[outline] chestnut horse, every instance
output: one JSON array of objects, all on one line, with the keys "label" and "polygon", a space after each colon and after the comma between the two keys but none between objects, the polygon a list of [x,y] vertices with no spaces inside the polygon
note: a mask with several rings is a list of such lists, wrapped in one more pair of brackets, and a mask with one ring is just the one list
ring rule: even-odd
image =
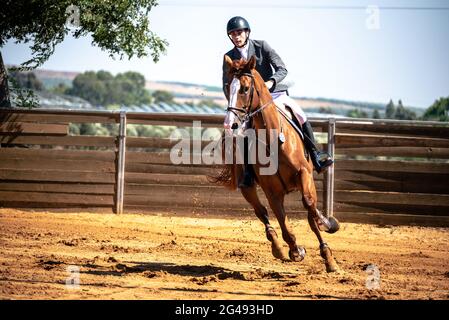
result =
[{"label": "chestnut horse", "polygon": [[[288,221],[284,207],[284,201],[285,195],[293,191],[300,191],[302,195],[302,202],[308,213],[308,221],[320,244],[320,253],[325,262],[327,272],[337,271],[337,266],[329,246],[324,242],[320,231],[331,233],[336,232],[339,228],[339,224],[336,218],[323,216],[317,208],[317,195],[313,175],[313,165],[304,148],[303,142],[300,136],[279,112],[262,78],[255,68],[256,61],[254,55],[248,62],[243,59],[232,61],[229,57],[225,56],[229,79],[238,79],[240,83],[240,90],[233,96],[237,101],[235,106],[229,106],[227,110],[227,118],[230,112],[252,120],[252,126],[258,136],[264,132],[268,147],[274,139],[282,138],[278,144],[278,169],[274,175],[263,175],[259,170],[263,167],[257,158],[256,163],[252,165],[256,183],[251,187],[240,188],[240,190],[245,199],[253,206],[256,215],[265,226],[266,237],[271,243],[273,256],[279,259],[288,260],[282,249],[281,244],[274,229],[270,224],[267,209],[261,204],[257,192],[257,183],[265,194],[270,206],[278,221],[282,231],[282,237],[289,247],[289,256],[292,261],[302,261],[306,253],[304,247],[298,246],[294,235]],[[237,189],[237,181],[243,170],[242,164],[226,164],[218,176],[214,177],[214,182],[224,185],[232,189]],[[284,137],[274,136],[268,133],[270,128],[283,133]]]}]

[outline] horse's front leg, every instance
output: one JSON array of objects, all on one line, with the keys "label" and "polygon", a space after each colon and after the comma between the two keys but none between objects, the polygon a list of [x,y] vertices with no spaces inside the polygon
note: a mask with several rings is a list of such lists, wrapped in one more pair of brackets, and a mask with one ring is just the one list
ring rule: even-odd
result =
[{"label": "horse's front leg", "polygon": [[296,244],[296,237],[292,231],[285,212],[284,205],[284,199],[285,195],[281,189],[274,192],[270,192],[266,193],[267,198],[272,209],[276,216],[282,231],[282,236],[284,240],[289,246],[289,256],[292,261],[301,262],[305,257],[306,253],[305,248]]},{"label": "horse's front leg", "polygon": [[259,219],[265,226],[265,231],[267,239],[271,242],[272,252],[273,256],[278,259],[284,260],[288,260],[288,258],[284,252],[281,243],[278,238],[277,234],[274,228],[270,225],[268,213],[267,209],[262,205],[258,196],[256,184],[253,184],[253,186],[240,189],[243,196],[253,207],[256,215]]}]

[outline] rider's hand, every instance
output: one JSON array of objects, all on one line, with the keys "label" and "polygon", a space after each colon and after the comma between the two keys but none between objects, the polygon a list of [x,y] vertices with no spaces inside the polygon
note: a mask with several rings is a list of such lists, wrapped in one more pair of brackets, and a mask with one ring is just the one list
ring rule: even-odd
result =
[{"label": "rider's hand", "polygon": [[265,82],[266,85],[269,90],[271,89],[274,84],[274,81],[272,80],[268,80],[270,81]]}]

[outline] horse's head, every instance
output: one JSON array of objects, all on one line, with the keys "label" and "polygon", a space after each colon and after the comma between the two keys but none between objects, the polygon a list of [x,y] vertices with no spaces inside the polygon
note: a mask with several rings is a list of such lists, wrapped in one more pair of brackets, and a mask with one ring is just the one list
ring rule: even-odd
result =
[{"label": "horse's head", "polygon": [[225,56],[225,62],[227,66],[228,74],[227,73],[228,79],[232,79],[231,83],[227,87],[229,98],[227,112],[224,123],[224,128],[228,130],[237,126],[242,122],[241,116],[249,113],[258,105],[258,97],[255,97],[255,70],[256,60],[255,56],[252,56],[249,61],[242,59],[233,61],[227,56]]}]

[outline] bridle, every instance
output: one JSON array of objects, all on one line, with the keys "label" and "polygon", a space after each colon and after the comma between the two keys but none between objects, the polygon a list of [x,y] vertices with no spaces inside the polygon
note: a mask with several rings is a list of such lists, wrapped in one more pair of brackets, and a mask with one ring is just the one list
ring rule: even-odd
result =
[{"label": "bridle", "polygon": [[[260,94],[255,87],[255,82],[254,75],[250,72],[243,72],[234,74],[234,78],[235,77],[239,79],[243,76],[247,76],[251,78],[250,92],[249,95],[249,102],[247,106],[243,105],[243,108],[233,107],[228,107],[227,110],[235,114],[240,121],[241,122],[248,121],[256,115],[260,113],[273,101],[272,99],[268,102],[254,111],[250,111],[255,108],[251,105],[253,105],[254,91],[256,91],[258,97],[260,97]],[[239,115],[243,113],[243,118]]]}]

